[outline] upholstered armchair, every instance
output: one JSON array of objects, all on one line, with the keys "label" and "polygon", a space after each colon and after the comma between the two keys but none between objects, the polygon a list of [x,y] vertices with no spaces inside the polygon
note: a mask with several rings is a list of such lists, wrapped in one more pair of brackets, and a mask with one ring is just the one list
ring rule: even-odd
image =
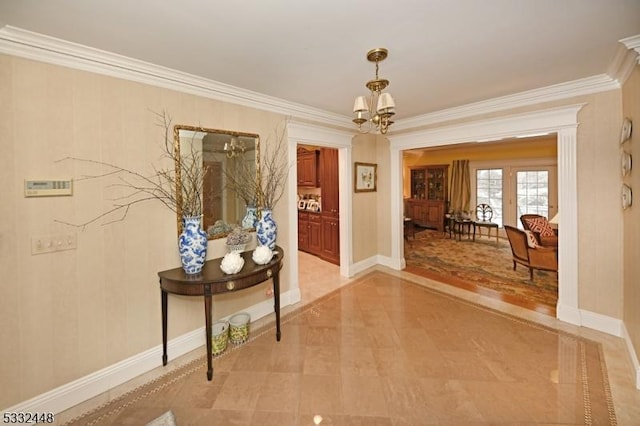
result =
[{"label": "upholstered armchair", "polygon": [[558,271],[557,249],[549,247],[539,246],[533,235],[529,237],[526,232],[514,227],[507,225],[503,225],[511,246],[513,261],[513,269],[515,270],[518,263],[529,268],[531,282],[534,278],[533,271],[535,269],[556,272]]},{"label": "upholstered armchair", "polygon": [[557,233],[551,226],[546,217],[535,214],[525,214],[520,216],[520,220],[525,230],[531,231],[534,235],[539,245],[546,247],[558,248],[558,238]]}]

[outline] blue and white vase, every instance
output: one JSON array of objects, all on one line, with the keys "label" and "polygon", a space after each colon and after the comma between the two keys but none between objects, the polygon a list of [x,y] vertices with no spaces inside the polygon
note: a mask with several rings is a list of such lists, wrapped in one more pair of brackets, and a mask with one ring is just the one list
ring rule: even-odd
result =
[{"label": "blue and white vase", "polygon": [[193,216],[191,217],[183,217],[183,229],[179,237],[178,246],[183,269],[188,274],[195,274],[200,272],[204,265],[206,258],[208,240],[206,232],[201,228],[202,216]]},{"label": "blue and white vase", "polygon": [[262,211],[256,227],[256,234],[259,245],[264,245],[268,247],[272,250],[276,249],[275,248],[275,244],[277,235],[277,225],[273,218],[271,209],[263,209]]},{"label": "blue and white vase", "polygon": [[246,206],[246,213],[242,221],[242,228],[247,229],[256,228],[257,222],[258,221],[257,214],[257,208],[254,206]]}]

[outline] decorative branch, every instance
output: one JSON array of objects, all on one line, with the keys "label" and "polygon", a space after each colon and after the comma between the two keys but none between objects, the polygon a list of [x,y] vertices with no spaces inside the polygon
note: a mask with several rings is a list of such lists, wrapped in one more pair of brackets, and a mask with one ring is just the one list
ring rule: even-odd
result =
[{"label": "decorative branch", "polygon": [[243,157],[234,157],[231,162],[228,158],[226,163],[233,166],[224,168],[223,172],[225,176],[226,188],[234,192],[240,198],[244,201],[246,206],[256,206],[257,200],[257,183],[255,166],[251,166]]},{"label": "decorative branch", "polygon": [[108,186],[125,188],[130,192],[111,201],[125,201],[121,203],[115,202],[112,208],[93,218],[81,224],[74,224],[58,220],[56,222],[83,228],[101,219],[121,211],[121,217],[105,223],[103,225],[121,221],[125,219],[131,207],[137,204],[153,200],[159,201],[168,208],[175,213],[182,211],[183,216],[201,216],[203,211],[202,201],[204,177],[208,170],[203,164],[202,153],[197,151],[193,146],[187,153],[181,153],[178,146],[173,142],[171,127],[171,119],[166,112],[154,113],[158,119],[158,125],[162,127],[164,132],[164,140],[161,158],[169,159],[173,167],[161,168],[153,167],[154,172],[149,176],[115,164],[96,160],[74,157],[66,157],[55,162],[72,161],[105,167],[111,170],[103,173],[92,175],[85,175],[77,180],[91,180],[117,176],[120,182]]},{"label": "decorative branch", "polygon": [[277,126],[274,132],[275,138],[275,145],[270,149],[266,149],[260,161],[260,167],[259,180],[256,186],[256,194],[260,207],[273,210],[280,199],[283,196],[290,166],[288,163],[285,140],[286,120],[284,126],[280,130]]},{"label": "decorative branch", "polygon": [[284,194],[289,168],[287,157],[285,138],[286,121],[281,130],[278,126],[274,132],[276,141],[272,148],[261,150],[262,158],[258,159],[259,165],[259,173],[241,157],[233,161],[233,166],[224,170],[226,184],[226,188],[234,192],[249,206],[255,206],[265,209],[273,209]]}]

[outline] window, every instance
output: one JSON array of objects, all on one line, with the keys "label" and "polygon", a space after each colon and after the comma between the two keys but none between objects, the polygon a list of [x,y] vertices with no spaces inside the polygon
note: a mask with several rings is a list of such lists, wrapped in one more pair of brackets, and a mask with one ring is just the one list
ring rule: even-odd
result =
[{"label": "window", "polygon": [[517,202],[517,214],[519,218],[523,214],[537,214],[549,218],[549,172],[545,170],[529,170],[525,171],[517,171],[516,176],[516,180],[517,192],[516,196]]},{"label": "window", "polygon": [[500,168],[492,169],[476,169],[476,200],[477,204],[488,204],[493,210],[493,216],[492,221],[502,227],[503,223],[503,170]]},{"label": "window", "polygon": [[557,211],[557,167],[551,158],[537,159],[527,159],[497,160],[470,162],[471,182],[471,205],[472,211],[477,204],[485,203],[491,206],[494,213],[492,220],[500,226],[509,225],[521,228],[520,215],[528,213],[552,217]]}]

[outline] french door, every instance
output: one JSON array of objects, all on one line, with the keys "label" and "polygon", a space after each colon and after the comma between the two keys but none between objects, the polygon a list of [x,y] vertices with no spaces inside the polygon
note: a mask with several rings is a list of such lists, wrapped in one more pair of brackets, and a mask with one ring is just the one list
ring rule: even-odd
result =
[{"label": "french door", "polygon": [[522,228],[519,218],[523,214],[539,214],[549,218],[553,217],[557,212],[557,165],[525,165],[515,164],[509,165],[487,164],[477,163],[470,166],[472,185],[472,206],[482,203],[490,204],[494,212],[493,221],[501,226],[505,224]]},{"label": "french door", "polygon": [[519,219],[522,214],[538,214],[551,219],[557,211],[557,166],[550,166],[542,167],[538,166],[536,167],[526,167],[512,168],[510,174],[512,193],[512,201],[510,214],[517,226],[522,229],[522,225]]}]

